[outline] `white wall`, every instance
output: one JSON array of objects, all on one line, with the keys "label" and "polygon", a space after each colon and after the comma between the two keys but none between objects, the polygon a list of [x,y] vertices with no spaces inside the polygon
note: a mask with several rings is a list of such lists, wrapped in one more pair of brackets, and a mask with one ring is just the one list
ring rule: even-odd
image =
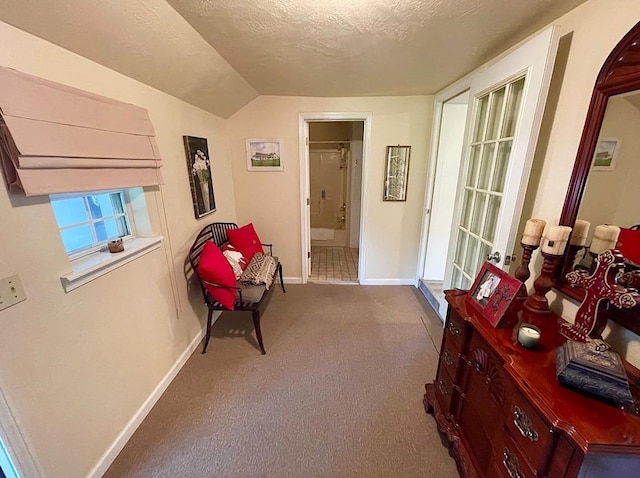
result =
[{"label": "white wall", "polygon": [[[229,142],[234,181],[238,219],[242,223],[253,222],[262,241],[274,242],[274,251],[282,260],[285,276],[295,279],[301,279],[301,237],[300,160],[298,152],[298,114],[308,112],[372,112],[372,121],[369,165],[364,166],[367,170],[367,193],[366,230],[360,232],[366,235],[367,248],[359,254],[365,254],[367,265],[365,280],[372,283],[406,281],[415,282],[415,269],[418,253],[427,161],[427,145],[432,107],[432,96],[353,98],[316,98],[263,96],[258,98],[229,118]],[[382,193],[386,145],[412,145],[407,202],[382,202]],[[247,172],[244,139],[252,137],[275,137],[283,140],[284,172]]]},{"label": "white wall", "polygon": [[[27,294],[27,300],[0,312],[0,386],[45,477],[83,477],[89,473],[194,339],[200,335],[205,317],[199,290],[188,293],[183,271],[185,255],[198,229],[210,220],[235,220],[234,193],[227,150],[226,121],[10,26],[0,23],[0,65],[148,108],[156,132],[166,185],[145,192],[153,231],[166,237],[162,247],[67,294],[63,290],[59,277],[70,270],[48,197],[26,198],[18,194],[8,194],[5,187],[0,187],[1,234],[0,277],[19,274]],[[182,135],[208,137],[218,211],[200,221],[194,219]]]},{"label": "white wall", "polygon": [[[562,42],[571,43],[565,58],[561,53],[552,82],[550,98],[553,103],[547,105],[540,140],[537,147],[532,176],[527,193],[527,201],[520,225],[521,231],[528,217],[539,217],[550,223],[558,220],[562,209],[595,80],[605,59],[620,40],[640,18],[640,3],[636,0],[618,0],[614,4],[607,0],[590,0],[552,23],[561,25]],[[617,350],[636,366],[640,365],[640,337],[612,324],[608,339],[615,344]],[[554,309],[567,318],[572,318],[577,310],[576,304],[551,292],[548,296]],[[536,277],[542,265],[538,250],[535,254],[535,267],[530,282]]]}]

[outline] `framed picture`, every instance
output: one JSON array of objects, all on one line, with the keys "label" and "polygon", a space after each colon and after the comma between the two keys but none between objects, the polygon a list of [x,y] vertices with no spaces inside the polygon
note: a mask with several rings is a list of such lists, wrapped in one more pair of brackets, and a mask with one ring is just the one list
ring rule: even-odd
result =
[{"label": "framed picture", "polygon": [[283,171],[284,167],[281,156],[282,148],[282,141],[278,139],[262,138],[246,139],[247,170],[251,171]]},{"label": "framed picture", "polygon": [[488,262],[485,262],[475,280],[466,298],[467,303],[480,312],[485,319],[495,328],[499,327],[514,299],[520,290],[524,286],[522,282]]},{"label": "framed picture", "polygon": [[612,171],[614,168],[617,155],[621,145],[621,139],[612,137],[599,139],[595,149],[592,164],[592,169],[595,171]]},{"label": "framed picture", "polygon": [[215,211],[216,209],[208,148],[207,139],[189,136],[183,136],[190,182],[195,217],[200,218]]},{"label": "framed picture", "polygon": [[384,182],[383,201],[406,201],[407,193],[407,187],[411,146],[387,146],[386,153]]}]

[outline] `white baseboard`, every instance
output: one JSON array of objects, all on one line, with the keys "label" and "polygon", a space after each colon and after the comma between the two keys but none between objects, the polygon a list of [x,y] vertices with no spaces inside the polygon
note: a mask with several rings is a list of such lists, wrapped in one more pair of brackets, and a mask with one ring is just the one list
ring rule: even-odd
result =
[{"label": "white baseboard", "polygon": [[141,423],[148,414],[186,362],[193,352],[198,347],[204,336],[205,332],[203,329],[192,341],[142,405],[129,422],[117,437],[111,446],[105,453],[94,467],[88,474],[88,478],[101,478],[131,437]]},{"label": "white baseboard", "polygon": [[361,281],[361,285],[411,285],[417,288],[417,279],[412,278],[410,279],[365,279]]},{"label": "white baseboard", "polygon": [[285,284],[302,284],[302,278],[300,277],[284,277],[283,280]]}]

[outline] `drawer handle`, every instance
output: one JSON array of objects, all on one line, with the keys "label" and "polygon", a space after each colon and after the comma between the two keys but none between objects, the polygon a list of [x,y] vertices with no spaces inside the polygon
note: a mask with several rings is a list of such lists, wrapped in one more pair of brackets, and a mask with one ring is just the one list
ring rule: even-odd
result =
[{"label": "drawer handle", "polygon": [[533,425],[528,415],[523,412],[518,406],[514,406],[514,418],[513,422],[516,427],[519,431],[523,437],[527,438],[531,441],[534,442],[538,441],[539,436],[537,432],[533,429]]},{"label": "drawer handle", "polygon": [[448,391],[443,380],[439,380],[438,382],[438,386],[440,393],[444,396],[448,395],[449,392]]},{"label": "drawer handle", "polygon": [[516,456],[510,452],[508,448],[504,446],[503,453],[503,458],[502,463],[511,478],[524,478],[524,475],[521,473],[518,460]]},{"label": "drawer handle", "polygon": [[453,322],[449,322],[448,324],[448,328],[450,333],[455,336],[460,335],[460,330]]},{"label": "drawer handle", "polygon": [[453,367],[454,363],[453,358],[452,360],[451,356],[448,351],[445,351],[443,355],[443,359],[447,366],[448,365],[449,367]]}]

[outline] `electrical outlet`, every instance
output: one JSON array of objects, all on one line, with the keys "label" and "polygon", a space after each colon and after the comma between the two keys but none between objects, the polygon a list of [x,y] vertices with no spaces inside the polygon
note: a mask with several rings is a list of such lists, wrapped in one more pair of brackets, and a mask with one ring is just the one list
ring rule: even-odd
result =
[{"label": "electrical outlet", "polygon": [[26,300],[26,295],[18,274],[0,280],[0,311],[22,301]]}]

